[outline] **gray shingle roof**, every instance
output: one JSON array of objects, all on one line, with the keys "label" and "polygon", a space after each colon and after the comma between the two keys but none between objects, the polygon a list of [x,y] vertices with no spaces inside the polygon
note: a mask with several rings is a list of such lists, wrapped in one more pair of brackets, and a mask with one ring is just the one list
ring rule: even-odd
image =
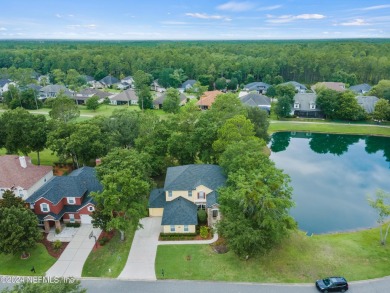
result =
[{"label": "gray shingle roof", "polygon": [[[163,103],[166,98],[167,94],[165,91],[163,94],[156,98],[153,102],[154,105],[158,105],[163,104]],[[180,105],[185,104],[185,103],[187,100],[187,96],[182,93],[181,92],[179,97],[180,101]]]},{"label": "gray shingle roof", "polygon": [[188,80],[183,83],[181,83],[183,84],[179,87],[185,89],[193,86],[196,82],[196,80]]},{"label": "gray shingle roof", "polygon": [[138,97],[133,89],[128,89],[112,97],[109,98],[112,100],[121,101],[125,101],[127,102],[132,100],[137,101],[138,101]]},{"label": "gray shingle roof", "polygon": [[206,195],[206,200],[207,208],[209,208],[213,206],[214,204],[218,203],[218,195],[217,191],[213,190],[215,191],[213,191]]},{"label": "gray shingle roof", "polygon": [[163,189],[161,188],[159,189],[153,189],[150,194],[148,206],[150,208],[164,208],[164,207],[166,203],[165,193]]},{"label": "gray shingle roof", "polygon": [[117,78],[116,78],[110,75],[108,76],[107,76],[101,79],[100,82],[106,85],[112,85],[120,82],[119,81]]},{"label": "gray shingle roof", "polygon": [[92,191],[102,191],[102,186],[98,180],[94,168],[88,167],[83,167],[74,171],[68,176],[57,176],[53,177],[45,184],[28,198],[25,202],[32,203],[37,201],[38,199],[43,198],[47,199],[55,205],[59,203],[64,197],[81,197],[88,194]]},{"label": "gray shingle roof", "polygon": [[296,88],[299,88],[301,90],[307,90],[307,87],[304,85],[295,81],[289,81],[281,84],[282,85],[287,85],[291,84],[292,85]]},{"label": "gray shingle roof", "polygon": [[253,91],[261,89],[267,89],[271,86],[269,84],[262,82],[251,82],[253,83],[246,84],[244,87],[244,89],[246,89],[250,91]]},{"label": "gray shingle roof", "polygon": [[299,103],[300,106],[299,109],[295,109],[293,110],[308,111],[320,111],[320,110],[316,105],[316,109],[310,109],[310,103],[314,103],[315,105],[317,96],[315,93],[297,93],[294,97],[294,103]]},{"label": "gray shingle roof", "polygon": [[376,104],[379,99],[377,97],[373,96],[357,96],[356,98],[359,105],[369,114],[373,112]]},{"label": "gray shingle roof", "polygon": [[263,95],[256,93],[250,93],[246,95],[242,97],[241,98],[241,102],[244,104],[254,107],[265,107],[270,108],[271,106],[270,98],[267,97]]},{"label": "gray shingle roof", "polygon": [[0,79],[0,87],[2,87],[8,83],[12,82],[10,81],[12,80],[6,79],[2,78],[4,79]]},{"label": "gray shingle roof", "polygon": [[365,83],[363,84],[355,85],[350,87],[349,89],[354,92],[360,94],[370,91],[372,87],[369,85]]},{"label": "gray shingle roof", "polygon": [[190,201],[181,197],[179,197],[172,201],[166,202],[162,219],[162,225],[198,225],[197,212],[197,206]]},{"label": "gray shingle roof", "polygon": [[196,165],[187,165],[174,167],[170,167],[167,169],[167,173],[165,181],[164,190],[193,190],[201,184],[213,190],[215,190],[219,187],[225,184],[226,178],[223,174],[222,168],[216,165],[204,164],[198,164]]}]

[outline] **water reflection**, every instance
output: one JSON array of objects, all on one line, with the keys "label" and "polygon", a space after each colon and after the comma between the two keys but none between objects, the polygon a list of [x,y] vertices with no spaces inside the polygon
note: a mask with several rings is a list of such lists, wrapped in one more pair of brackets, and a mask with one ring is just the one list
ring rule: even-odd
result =
[{"label": "water reflection", "polygon": [[313,233],[320,233],[350,230],[368,227],[376,225],[376,214],[368,204],[366,199],[368,194],[373,195],[378,187],[390,193],[390,170],[389,166],[390,150],[390,138],[306,133],[284,133],[274,133],[271,142],[271,159],[291,177],[296,207],[291,210],[291,214],[295,217],[301,229]]}]

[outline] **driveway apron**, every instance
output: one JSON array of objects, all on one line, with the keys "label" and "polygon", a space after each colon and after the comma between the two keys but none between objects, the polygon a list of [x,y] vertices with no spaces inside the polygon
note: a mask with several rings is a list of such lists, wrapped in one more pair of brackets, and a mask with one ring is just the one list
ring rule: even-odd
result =
[{"label": "driveway apron", "polygon": [[101,232],[101,230],[97,228],[93,228],[91,224],[82,224],[57,261],[46,273],[46,276],[57,277],[81,277],[82,270],[85,262],[89,254],[93,248],[95,244],[95,237],[89,237],[92,231],[94,236],[98,238]]},{"label": "driveway apron", "polygon": [[158,240],[161,229],[161,217],[149,217],[141,219],[142,228],[138,229],[135,233],[128,259],[125,266],[118,279],[135,280],[156,280],[155,269],[155,259],[157,250]]}]

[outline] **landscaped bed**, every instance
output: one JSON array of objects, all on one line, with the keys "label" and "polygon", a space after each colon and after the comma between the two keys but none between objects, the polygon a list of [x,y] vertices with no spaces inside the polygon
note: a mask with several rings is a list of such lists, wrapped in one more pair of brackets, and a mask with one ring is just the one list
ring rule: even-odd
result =
[{"label": "landscaped bed", "polygon": [[324,235],[305,236],[304,232],[297,232],[293,234],[280,245],[264,256],[259,256],[245,260],[239,259],[231,250],[224,254],[220,254],[214,251],[212,245],[162,245],[158,246],[155,269],[157,278],[163,279],[160,271],[164,270],[164,279],[212,280],[221,281],[250,282],[309,282],[325,276],[334,275],[342,275],[349,280],[360,280],[381,277],[389,275],[390,269],[390,245],[382,246],[379,242],[379,228],[355,232]]}]

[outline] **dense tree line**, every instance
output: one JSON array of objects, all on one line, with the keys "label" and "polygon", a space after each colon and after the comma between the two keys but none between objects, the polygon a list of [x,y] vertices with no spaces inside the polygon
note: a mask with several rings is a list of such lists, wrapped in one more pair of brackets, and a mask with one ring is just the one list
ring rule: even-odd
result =
[{"label": "dense tree line", "polygon": [[233,80],[239,84],[259,80],[274,84],[289,80],[295,80],[309,85],[319,81],[339,81],[351,84],[364,82],[375,84],[382,79],[390,79],[390,44],[388,40],[330,40],[326,41],[188,41],[184,42],[154,41],[141,42],[131,41],[102,42],[94,41],[4,41],[0,42],[0,68],[13,68],[13,70],[0,73],[11,75],[15,74],[20,78],[28,78],[29,69],[42,74],[51,74],[54,79],[60,82],[77,82],[76,72],[93,76],[98,80],[109,74],[120,78],[129,75],[133,75],[140,70],[152,74],[154,78],[160,78],[167,86],[175,86],[186,77],[193,79],[208,81],[224,83],[222,78]]}]

